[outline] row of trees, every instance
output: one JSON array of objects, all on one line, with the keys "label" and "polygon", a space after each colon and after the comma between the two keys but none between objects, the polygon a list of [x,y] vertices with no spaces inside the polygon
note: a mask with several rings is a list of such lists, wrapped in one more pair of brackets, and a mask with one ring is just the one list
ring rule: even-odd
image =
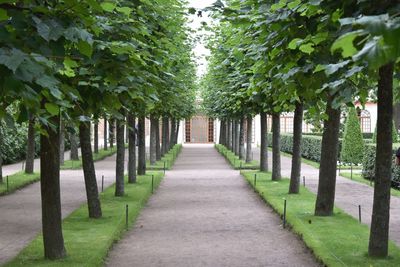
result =
[{"label": "row of trees", "polygon": [[[163,117],[163,139],[171,134],[171,142],[164,141],[163,152],[168,151],[169,144],[175,144],[178,127],[176,121],[193,113],[195,68],[191,58],[192,41],[188,37],[185,9],[179,0],[133,1],[118,0],[114,1],[4,1],[0,2],[0,30],[2,37],[0,41],[0,69],[1,103],[0,118],[11,127],[14,120],[20,122],[29,121],[30,127],[29,136],[34,135],[34,125],[40,134],[41,184],[43,235],[45,257],[51,260],[66,257],[61,224],[60,181],[60,147],[64,128],[68,129],[75,150],[77,143],[75,135],[79,135],[89,214],[89,218],[100,218],[102,214],[92,154],[90,123],[94,122],[95,142],[94,151],[98,151],[97,123],[102,117],[110,122],[111,129],[115,126],[116,132],[115,137],[117,150],[116,183],[115,196],[124,195],[124,125],[129,129],[129,182],[135,182],[136,173],[135,152],[135,118],[137,118],[139,151],[137,174],[144,174],[146,166],[144,136],[146,115],[152,118],[152,130],[157,127],[159,119]],[[10,105],[16,105],[19,111],[14,117],[5,110]],[[151,150],[160,158],[156,144]],[[28,142],[28,150],[32,150],[32,143]],[[171,120],[172,130],[167,128]]]},{"label": "row of trees", "polygon": [[[377,96],[378,106],[376,170],[376,178],[370,240],[368,252],[370,256],[385,257],[388,253],[388,242],[392,140],[392,119],[393,95],[393,76],[400,55],[398,33],[400,25],[397,15],[400,7],[393,1],[382,1],[378,4],[370,1],[311,1],[299,0],[287,1],[229,0],[225,7],[221,1],[217,1],[212,8],[218,23],[209,27],[213,32],[210,37],[209,47],[212,53],[208,73],[203,77],[205,106],[211,116],[221,119],[223,128],[224,123],[261,113],[261,157],[260,170],[266,170],[266,113],[272,116],[273,154],[272,179],[280,179],[279,145],[280,141],[279,113],[294,111],[294,134],[292,165],[289,193],[299,193],[300,157],[303,115],[305,110],[307,119],[323,122],[322,152],[320,165],[318,190],[315,208],[315,216],[332,216],[334,207],[339,131],[341,109],[344,105],[352,106],[355,101],[365,102],[372,91]],[[232,128],[235,133],[231,135],[228,127],[226,143],[229,147],[237,131],[236,127]]]}]

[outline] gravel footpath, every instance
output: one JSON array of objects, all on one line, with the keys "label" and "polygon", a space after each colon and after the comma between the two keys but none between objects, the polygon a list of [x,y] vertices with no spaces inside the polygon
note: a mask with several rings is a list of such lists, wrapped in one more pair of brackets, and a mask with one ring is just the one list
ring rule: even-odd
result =
[{"label": "gravel footpath", "polygon": [[238,171],[232,170],[222,156],[210,145],[185,145],[172,171],[168,171],[166,176],[156,194],[151,198],[139,217],[133,229],[129,231],[121,241],[114,246],[107,260],[107,266],[242,266],[318,266],[314,258],[301,241],[292,232],[282,229],[280,218],[252,191]]},{"label": "gravel footpath", "polygon": [[[373,199],[373,187],[360,183],[338,175],[336,183],[335,205],[358,220],[359,216],[359,205],[361,205],[361,211],[362,223],[366,224],[370,226],[372,213]],[[391,196],[390,221],[390,225],[389,238],[400,246],[400,198],[395,196]],[[302,163],[301,177],[305,176],[306,187],[316,194],[318,189],[318,185],[319,169]],[[281,156],[281,171],[283,177],[290,177],[291,167],[291,157]],[[253,148],[254,152],[253,154],[255,160],[259,161],[259,148]],[[272,164],[271,162],[272,156],[269,152],[269,168],[271,169]],[[301,178],[301,183],[303,183],[303,178]]]}]

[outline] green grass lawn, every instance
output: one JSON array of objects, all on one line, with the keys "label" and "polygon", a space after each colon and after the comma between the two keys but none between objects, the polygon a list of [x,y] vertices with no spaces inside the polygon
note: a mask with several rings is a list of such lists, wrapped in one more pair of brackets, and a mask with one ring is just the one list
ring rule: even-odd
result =
[{"label": "green grass lawn", "polygon": [[9,194],[17,190],[40,180],[40,174],[36,173],[32,174],[27,174],[23,172],[19,172],[8,176],[8,191],[7,188],[7,176],[3,176],[3,183],[0,183],[0,196],[3,195]]},{"label": "green grass lawn", "polygon": [[125,184],[125,197],[114,197],[115,186],[111,186],[101,194],[101,200],[103,215],[102,219],[89,219],[86,204],[82,206],[66,218],[63,222],[63,229],[65,244],[68,256],[64,260],[54,261],[44,260],[43,255],[43,249],[42,236],[40,235],[33,240],[16,258],[4,266],[103,266],[103,261],[107,255],[108,251],[114,242],[121,238],[126,229],[125,218],[125,205],[128,205],[129,209],[128,227],[132,226],[144,205],[151,194],[151,174],[155,175],[154,184],[157,188],[163,176],[162,172],[149,172],[144,176],[138,176],[137,184]]},{"label": "green grass lawn", "polygon": [[[353,173],[352,178],[353,181],[359,182],[370,186],[373,187],[373,183],[370,182],[370,180],[364,179],[361,174],[357,173]],[[391,189],[391,195],[393,196],[400,197],[400,191],[396,189],[392,188]],[[351,179],[351,173],[349,172],[340,172],[340,174],[339,175],[346,178]]]},{"label": "green grass lawn", "polygon": [[228,150],[225,146],[218,144],[216,144],[215,147],[219,153],[221,153],[235,169],[252,169],[254,170],[259,168],[259,164],[258,161],[254,160],[249,163],[246,163],[245,160],[240,160],[238,156],[235,155],[232,151]]},{"label": "green grass lawn", "polygon": [[316,196],[305,188],[301,187],[300,194],[295,195],[287,193],[289,186],[289,179],[284,179],[278,182],[271,181],[271,174],[252,171],[243,171],[242,174],[248,182],[254,189],[254,174],[257,174],[256,190],[264,200],[272,206],[275,211],[282,215],[283,209],[284,199],[287,199],[287,223],[292,227],[292,231],[296,233],[303,239],[307,246],[311,249],[318,259],[328,266],[400,266],[400,249],[391,241],[389,249],[390,256],[386,259],[375,259],[367,256],[369,237],[369,227],[360,223],[355,219],[341,210],[336,208],[334,216],[328,217],[319,217],[313,216],[315,204]]},{"label": "green grass lawn", "polygon": [[182,147],[182,145],[181,144],[177,144],[167,153],[162,157],[160,161],[156,161],[155,165],[151,165],[149,160],[146,161],[146,166],[148,170],[163,170],[164,168],[164,161],[165,163],[165,168],[166,170],[170,170],[172,167],[177,157],[181,151]]},{"label": "green grass lawn", "polygon": [[[103,159],[112,155],[116,153],[116,148],[115,146],[112,148],[107,149],[109,150],[100,149],[98,154],[93,152],[93,160],[96,161],[103,160]],[[78,169],[82,168],[82,161],[81,159],[79,160],[68,160],[64,161],[64,165],[60,166],[60,169],[63,170],[74,169]]]}]

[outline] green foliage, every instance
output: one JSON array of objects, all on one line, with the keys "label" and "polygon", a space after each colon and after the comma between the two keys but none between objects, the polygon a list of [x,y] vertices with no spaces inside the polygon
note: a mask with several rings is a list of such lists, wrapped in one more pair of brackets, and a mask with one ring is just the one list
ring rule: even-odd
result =
[{"label": "green foliage", "polygon": [[40,176],[36,173],[32,174],[28,174],[21,172],[8,176],[8,184],[9,182],[8,188],[8,192],[7,190],[7,186],[6,177],[3,177],[3,183],[0,183],[0,196],[3,195],[9,194],[17,190],[40,180]]},{"label": "green foliage", "polygon": [[248,163],[245,162],[245,160],[242,160],[236,155],[231,151],[224,146],[220,144],[216,144],[215,147],[219,153],[221,153],[232,166],[235,169],[257,169],[259,168],[259,164],[258,162],[254,160]]},{"label": "green foliage", "polygon": [[[393,143],[397,143],[399,141],[399,137],[396,129],[395,123],[393,120],[392,129],[392,141]],[[372,142],[375,143],[376,143],[377,137],[377,126],[376,124],[375,128],[372,138]]]},{"label": "green foliage", "polygon": [[348,112],[347,118],[346,120],[344,134],[342,142],[341,151],[340,153],[341,161],[347,163],[352,163],[357,165],[361,163],[363,159],[364,147],[364,142],[358,117],[355,108],[350,108]]},{"label": "green foliage", "polygon": [[165,164],[165,168],[166,170],[170,170],[174,164],[175,161],[182,149],[182,145],[181,144],[177,144],[171,149],[158,161],[153,165],[150,164],[150,161],[146,161],[146,165],[148,170],[163,170],[164,168],[164,162]]},{"label": "green foliage", "polygon": [[[271,174],[269,173],[247,171],[241,173],[250,185],[254,187],[254,174],[257,173],[257,183],[255,189],[266,202],[279,214],[283,215],[283,199],[287,199],[288,207],[286,217],[287,221],[293,232],[297,233],[312,251],[316,258],[322,261],[323,265],[330,266],[398,266],[400,263],[400,249],[392,242],[389,243],[390,256],[383,259],[368,257],[365,252],[368,248],[370,228],[364,224],[360,224],[356,219],[337,208],[334,209],[335,216],[313,216],[316,196],[306,188],[300,187],[300,194],[288,194],[289,179],[283,179],[277,182],[271,180]],[[329,228],[328,232],[325,230]]]}]

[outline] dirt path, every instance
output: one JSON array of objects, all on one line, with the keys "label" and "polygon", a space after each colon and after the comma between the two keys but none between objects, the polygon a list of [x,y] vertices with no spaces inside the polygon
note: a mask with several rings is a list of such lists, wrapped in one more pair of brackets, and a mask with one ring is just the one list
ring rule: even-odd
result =
[{"label": "dirt path", "polygon": [[[41,214],[40,183],[35,183],[24,188],[12,194],[0,197],[0,265],[16,256],[41,230]],[[86,196],[82,170],[66,170],[61,172],[61,182],[62,214],[64,218],[86,201]],[[105,187],[115,182],[115,155],[95,163],[97,177],[99,188],[101,185],[101,176],[104,175],[105,179]]]},{"label": "dirt path", "polygon": [[[362,223],[370,225],[371,221],[373,201],[373,187],[342,177],[338,175],[336,185],[335,205],[358,220],[359,212],[358,205],[361,205],[361,209]],[[391,196],[390,223],[390,228],[389,237],[398,245],[400,245],[400,197]],[[306,187],[317,194],[318,186],[319,169],[318,169],[306,164],[302,164],[301,177],[306,176]],[[282,176],[286,177],[290,177],[291,167],[291,157],[281,156],[281,162]],[[254,148],[254,159],[259,161],[259,148]],[[269,152],[269,169],[272,165],[271,160],[272,156]]]},{"label": "dirt path", "polygon": [[291,232],[282,229],[281,222],[276,214],[262,202],[258,196],[252,191],[238,172],[232,169],[213,147],[204,146],[185,146],[175,165],[173,170],[168,172],[157,193],[150,200],[138,219],[135,226],[112,250],[107,261],[107,266],[292,266],[318,266],[314,258],[299,239]]}]

